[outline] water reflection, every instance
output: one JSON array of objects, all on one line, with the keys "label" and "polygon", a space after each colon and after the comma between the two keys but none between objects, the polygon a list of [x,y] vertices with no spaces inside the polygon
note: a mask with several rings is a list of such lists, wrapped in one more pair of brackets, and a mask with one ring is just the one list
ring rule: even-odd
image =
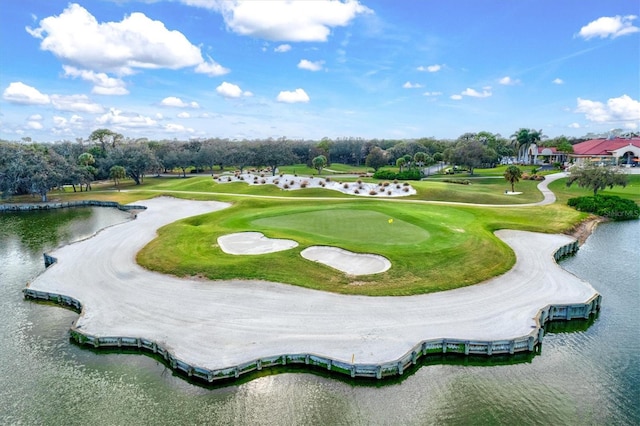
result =
[{"label": "water reflection", "polygon": [[[286,372],[214,389],[195,386],[176,376],[160,362],[148,356],[96,353],[69,344],[68,327],[78,315],[65,309],[23,301],[21,293],[26,281],[43,269],[41,253],[75,238],[84,238],[106,224],[128,219],[126,214],[116,211],[108,220],[101,216],[113,209],[86,209],[90,214],[71,209],[67,211],[39,212],[28,218],[0,214],[0,332],[0,424],[262,424],[534,424],[553,423],[576,424],[639,424],[640,416],[638,405],[640,380],[639,335],[640,314],[636,306],[640,298],[639,255],[640,222],[602,225],[576,256],[565,261],[562,266],[590,282],[605,297],[600,315],[587,321],[549,324],[540,356],[499,360],[476,364],[473,359],[435,358],[407,374],[402,380],[371,386],[316,374]],[[48,228],[42,232],[34,231],[40,227]]]}]

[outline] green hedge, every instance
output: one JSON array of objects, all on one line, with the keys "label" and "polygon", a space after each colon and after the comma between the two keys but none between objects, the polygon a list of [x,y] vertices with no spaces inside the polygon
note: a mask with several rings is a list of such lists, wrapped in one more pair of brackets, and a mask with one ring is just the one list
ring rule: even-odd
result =
[{"label": "green hedge", "polygon": [[598,195],[594,196],[587,196],[572,198],[568,200],[568,205],[575,208],[580,211],[592,213],[616,221],[638,219],[640,216],[640,208],[636,203],[631,200],[622,198],[617,196],[607,195]]},{"label": "green hedge", "polygon": [[397,173],[391,170],[384,169],[376,171],[373,177],[377,179],[392,180],[420,180],[423,176],[420,170],[416,169],[411,169],[407,170]]}]

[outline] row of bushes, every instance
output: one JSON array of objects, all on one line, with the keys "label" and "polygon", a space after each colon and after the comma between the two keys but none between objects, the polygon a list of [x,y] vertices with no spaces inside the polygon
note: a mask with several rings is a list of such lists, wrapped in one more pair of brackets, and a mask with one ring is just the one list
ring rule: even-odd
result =
[{"label": "row of bushes", "polygon": [[401,180],[419,180],[423,177],[422,172],[418,169],[411,169],[402,171],[397,173],[391,170],[383,169],[384,170],[379,170],[374,173],[373,177],[377,179],[381,179],[392,180],[396,179]]},{"label": "row of bushes", "polygon": [[580,211],[592,213],[616,221],[637,219],[640,218],[640,208],[636,203],[631,200],[611,195],[597,195],[595,196],[587,196],[572,198],[568,200],[568,205],[575,208]]},{"label": "row of bushes", "polygon": [[523,173],[521,177],[522,180],[527,180],[542,181],[546,178],[542,175],[539,175],[535,173],[533,174]]},{"label": "row of bushes", "polygon": [[441,181],[448,183],[460,184],[464,185],[468,185],[471,183],[470,180],[466,179],[444,179]]}]

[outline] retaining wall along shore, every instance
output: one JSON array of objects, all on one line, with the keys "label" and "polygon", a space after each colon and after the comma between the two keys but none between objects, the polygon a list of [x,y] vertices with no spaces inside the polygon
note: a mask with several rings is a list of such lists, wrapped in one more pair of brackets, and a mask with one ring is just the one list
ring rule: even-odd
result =
[{"label": "retaining wall along shore", "polygon": [[[586,319],[600,310],[602,295],[596,294],[584,303],[564,305],[547,305],[538,312],[535,318],[536,325],[529,334],[509,340],[479,341],[441,338],[422,341],[398,359],[378,364],[368,364],[348,363],[311,353],[281,354],[257,359],[219,369],[208,369],[189,364],[174,356],[169,350],[149,339],[121,336],[103,337],[93,336],[73,327],[70,331],[70,336],[76,343],[99,349],[135,349],[142,350],[162,358],[171,369],[192,379],[211,384],[223,380],[232,380],[264,368],[291,365],[300,365],[306,368],[319,368],[357,378],[380,379],[399,376],[425,356],[439,354],[482,355],[486,356],[534,352],[542,342],[544,334],[544,326],[547,322],[559,320]],[[24,298],[53,302],[81,312],[82,304],[76,299],[66,296],[34,290],[27,287],[24,291]],[[553,255],[556,260],[574,253],[578,250],[578,242],[572,242],[558,249]],[[45,265],[49,266],[57,261],[54,257],[44,254]]]},{"label": "retaining wall along shore", "polygon": [[97,206],[98,207],[110,207],[117,208],[124,211],[135,210],[145,210],[146,206],[132,205],[122,205],[116,202],[109,201],[87,200],[78,200],[80,201],[57,202],[35,203],[24,203],[0,204],[0,212],[30,211],[39,210],[45,210],[75,207]]}]

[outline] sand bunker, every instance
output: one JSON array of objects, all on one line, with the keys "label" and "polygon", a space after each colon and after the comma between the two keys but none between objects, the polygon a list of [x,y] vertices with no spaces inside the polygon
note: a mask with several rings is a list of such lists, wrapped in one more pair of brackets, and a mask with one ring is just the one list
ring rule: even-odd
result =
[{"label": "sand bunker", "polygon": [[364,275],[380,273],[384,272],[391,267],[390,261],[384,257],[379,255],[356,253],[335,247],[321,246],[312,246],[302,251],[301,254],[305,259],[321,263],[351,275]]},{"label": "sand bunker", "polygon": [[264,234],[257,232],[243,232],[226,235],[219,237],[217,241],[221,249],[227,254],[242,255],[256,255],[277,252],[287,250],[298,246],[298,243],[292,240],[267,238]]},{"label": "sand bunker", "polygon": [[135,263],[136,253],[156,237],[156,229],[182,218],[214,211],[230,206],[226,203],[183,200],[163,197],[136,202],[149,207],[135,220],[110,227],[88,239],[56,249],[52,254],[59,261],[31,282],[30,289],[73,297],[82,303],[83,311],[73,328],[93,336],[128,336],[145,338],[171,349],[172,355],[189,364],[211,369],[226,368],[263,357],[287,353],[312,353],[346,362],[355,359],[359,364],[381,363],[398,359],[422,340],[441,338],[489,341],[525,336],[538,326],[535,315],[548,304],[584,303],[598,293],[590,285],[564,270],[554,262],[553,255],[558,248],[575,240],[567,236],[507,230],[496,231],[496,235],[516,252],[516,264],[509,272],[480,284],[439,293],[402,297],[351,296],[329,293],[288,285],[251,280],[217,281],[211,284],[147,271]]},{"label": "sand bunker", "polygon": [[[380,273],[389,269],[392,265],[387,259],[380,255],[355,253],[335,247],[321,246],[313,246],[301,251],[302,258],[321,263],[351,275],[364,275]],[[272,239],[259,232],[241,232],[218,237],[218,244],[225,253],[236,255],[257,255],[287,250],[299,246],[296,241],[284,239]]]},{"label": "sand bunker", "polygon": [[264,174],[255,174],[246,172],[242,174],[215,176],[212,178],[218,183],[244,182],[250,185],[264,185],[268,184],[275,185],[281,189],[286,190],[298,190],[308,188],[322,188],[341,192],[347,194],[359,196],[384,198],[387,197],[403,197],[417,194],[416,191],[409,183],[398,183],[386,182],[372,183],[359,180],[355,182],[342,182],[336,177],[308,177],[286,174],[277,175],[273,176]]}]

